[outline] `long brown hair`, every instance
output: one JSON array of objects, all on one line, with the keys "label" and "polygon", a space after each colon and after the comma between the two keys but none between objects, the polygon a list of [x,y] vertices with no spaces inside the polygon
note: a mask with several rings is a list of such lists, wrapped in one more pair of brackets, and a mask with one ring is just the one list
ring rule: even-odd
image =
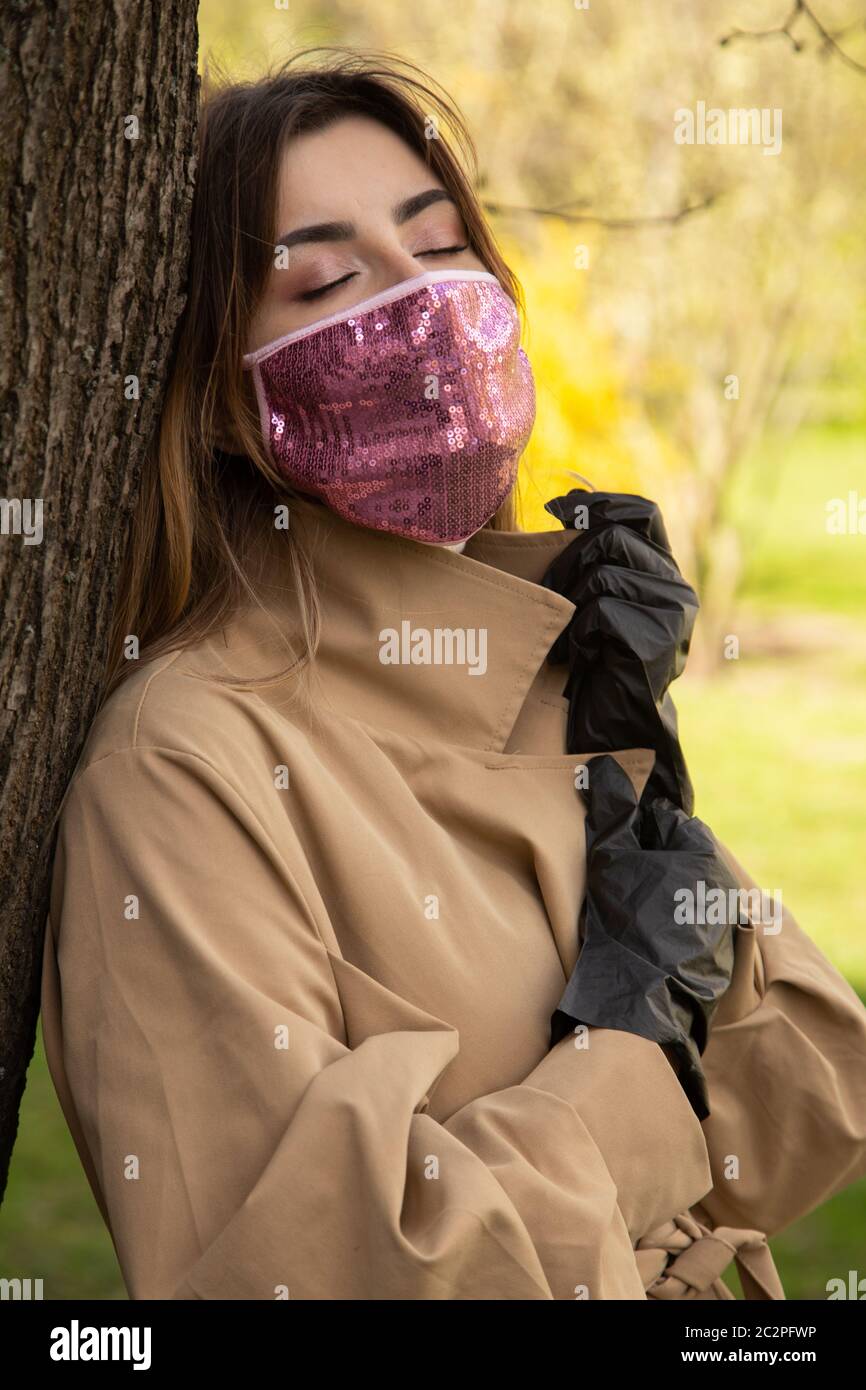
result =
[{"label": "long brown hair", "polygon": [[[273,528],[274,506],[296,495],[268,461],[248,380],[241,364],[250,322],[273,262],[279,164],[287,141],[349,115],[364,114],[389,127],[422,157],[452,195],[465,221],[471,248],[523,312],[521,289],[496,245],[473,188],[477,178],[477,154],[461,114],[443,90],[412,63],[387,54],[364,54],[333,47],[305,49],[264,79],[240,84],[207,76],[203,88],[187,301],[179,326],[160,427],[145,466],[114,614],[103,701],[135,664],[125,657],[128,637],[137,636],[139,659],[155,657],[201,640],[227,621],[245,596],[259,600],[247,559],[264,526]],[[301,622],[299,651],[287,641],[291,669],[302,673],[313,661],[319,633],[319,611],[311,559],[286,530],[286,574],[295,591]],[[513,492],[488,524],[496,529],[516,529]],[[226,456],[219,444],[228,437],[243,452]]]}]

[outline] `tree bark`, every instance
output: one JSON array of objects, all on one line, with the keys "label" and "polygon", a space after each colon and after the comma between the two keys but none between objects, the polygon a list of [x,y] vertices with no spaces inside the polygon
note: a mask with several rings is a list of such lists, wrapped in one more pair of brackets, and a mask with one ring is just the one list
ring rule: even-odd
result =
[{"label": "tree bark", "polygon": [[55,4],[6,0],[0,18],[3,129],[0,144],[0,188],[10,215],[3,225],[0,326],[0,610],[3,614],[0,679],[0,1198],[5,1188],[26,1074],[36,1040],[43,935],[56,815],[95,711],[119,566],[144,454],[158,421],[175,328],[184,303],[197,115],[197,5],[194,0],[64,0]]}]

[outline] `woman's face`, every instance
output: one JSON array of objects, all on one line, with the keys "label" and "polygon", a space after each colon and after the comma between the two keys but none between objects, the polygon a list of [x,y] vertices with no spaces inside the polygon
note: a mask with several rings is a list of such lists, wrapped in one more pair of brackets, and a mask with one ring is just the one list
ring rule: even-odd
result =
[{"label": "woman's face", "polygon": [[283,155],[278,196],[278,232],[274,262],[252,323],[246,351],[252,352],[287,334],[366,299],[402,281],[432,269],[487,269],[467,245],[467,230],[459,210],[436,175],[394,132],[369,118],[350,115],[324,129],[295,138]]}]

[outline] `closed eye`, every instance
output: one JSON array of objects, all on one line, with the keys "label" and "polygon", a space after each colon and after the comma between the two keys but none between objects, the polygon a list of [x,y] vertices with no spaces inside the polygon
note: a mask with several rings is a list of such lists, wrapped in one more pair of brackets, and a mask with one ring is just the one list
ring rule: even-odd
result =
[{"label": "closed eye", "polygon": [[[301,294],[298,298],[303,301],[313,301],[323,297],[341,285],[347,282],[355,276],[358,272],[351,272],[339,279]],[[464,245],[457,245],[418,252],[418,256],[435,256],[459,253],[468,250],[468,243]]]},{"label": "closed eye", "polygon": [[304,301],[311,301],[322,297],[337,287],[349,281],[358,272],[351,272],[346,275],[334,281],[312,290],[302,293],[298,298]]}]

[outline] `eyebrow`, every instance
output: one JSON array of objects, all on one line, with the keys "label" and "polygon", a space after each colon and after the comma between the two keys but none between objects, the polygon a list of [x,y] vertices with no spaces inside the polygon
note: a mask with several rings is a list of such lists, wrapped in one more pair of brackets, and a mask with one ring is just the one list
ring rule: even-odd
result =
[{"label": "eyebrow", "polygon": [[[276,244],[287,249],[296,245],[330,241],[344,241],[352,239],[358,232],[355,224],[345,221],[335,221],[309,225],[281,235]],[[392,218],[399,227],[419,214],[431,205],[445,200],[456,206],[454,197],[446,189],[432,188],[401,201],[392,210]]]}]

